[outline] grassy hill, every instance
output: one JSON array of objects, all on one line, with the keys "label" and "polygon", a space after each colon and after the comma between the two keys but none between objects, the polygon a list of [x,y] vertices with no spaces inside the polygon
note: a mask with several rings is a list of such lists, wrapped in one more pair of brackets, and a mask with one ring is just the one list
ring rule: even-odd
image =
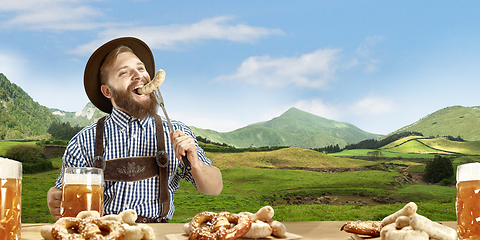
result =
[{"label": "grassy hill", "polygon": [[0,140],[17,139],[21,139],[34,137],[45,134],[52,122],[56,121],[60,121],[60,119],[52,114],[50,112],[47,108],[34,101],[31,97],[18,86],[12,83],[0,72],[0,117],[1,121],[0,128]]},{"label": "grassy hill", "polygon": [[247,152],[234,154],[228,153],[207,153],[207,156],[214,162],[216,166],[222,169],[235,168],[259,168],[282,169],[329,169],[348,168],[359,169],[365,166],[372,165],[370,161],[359,160],[355,159],[343,158],[332,156],[312,150],[299,148],[286,148],[274,151],[258,152]]},{"label": "grassy hill", "polygon": [[426,138],[418,136],[409,136],[411,137],[406,137],[386,145],[380,149],[391,152],[402,153],[410,153],[433,154],[445,154],[468,155],[480,155],[480,141],[465,142],[451,141],[444,137],[430,138]]},{"label": "grassy hill", "polygon": [[425,136],[447,136],[449,135],[454,137],[461,136],[464,140],[471,141],[480,141],[480,107],[478,106],[473,107],[451,106],[452,107],[447,107],[430,114],[416,122],[400,129],[393,133],[406,131],[415,132],[420,132]]},{"label": "grassy hill", "polygon": [[337,144],[341,147],[351,143],[355,143],[367,139],[375,139],[383,136],[366,132],[348,123],[339,122],[323,118],[300,110],[295,108],[291,108],[280,116],[268,121],[252,124],[234,131],[225,133],[191,127],[197,136],[203,137],[215,142],[221,143],[225,143],[232,146],[243,148],[253,146],[284,146],[308,148],[319,148]]}]

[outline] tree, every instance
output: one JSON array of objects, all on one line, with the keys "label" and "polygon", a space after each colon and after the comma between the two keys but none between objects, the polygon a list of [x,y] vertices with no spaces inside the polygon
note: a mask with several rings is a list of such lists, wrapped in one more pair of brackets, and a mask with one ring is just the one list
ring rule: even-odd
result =
[{"label": "tree", "polygon": [[454,171],[453,166],[451,159],[447,157],[443,157],[439,155],[435,155],[434,159],[428,162],[427,163],[424,172],[423,179],[428,182],[433,183],[437,183],[444,179],[450,178],[454,175]]},{"label": "tree", "polygon": [[72,127],[71,127],[69,122],[63,123],[57,122],[53,122],[50,126],[47,131],[47,133],[51,134],[52,138],[56,139],[65,140],[70,140],[75,134],[79,132],[82,128],[78,126]]},{"label": "tree", "polygon": [[6,149],[5,153],[5,157],[11,159],[16,160],[22,162],[22,167],[23,173],[34,173],[52,170],[53,168],[52,162],[46,158],[46,156],[41,147],[35,144],[17,144],[19,145],[14,145]]}]

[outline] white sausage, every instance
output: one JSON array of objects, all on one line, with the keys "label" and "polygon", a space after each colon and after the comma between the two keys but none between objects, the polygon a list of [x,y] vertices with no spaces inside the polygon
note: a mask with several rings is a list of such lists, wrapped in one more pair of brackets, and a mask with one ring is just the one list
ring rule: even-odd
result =
[{"label": "white sausage", "polygon": [[120,223],[122,223],[123,220],[121,216],[120,218],[120,216],[115,214],[110,214],[112,215],[107,215],[100,218],[102,220],[110,220]]},{"label": "white sausage", "polygon": [[244,238],[265,238],[271,235],[272,233],[272,229],[270,225],[262,221],[258,220],[257,221],[252,223],[252,225],[250,229],[243,237]]},{"label": "white sausage", "polygon": [[83,219],[90,217],[95,218],[100,218],[100,213],[97,211],[82,211],[77,214],[76,218]]},{"label": "white sausage", "polygon": [[416,214],[410,217],[410,224],[414,230],[422,230],[426,232],[431,238],[441,240],[456,240],[457,238],[457,231],[447,226],[442,225],[438,223],[434,222],[427,218],[423,216]]},{"label": "white sausage", "polygon": [[44,225],[41,230],[41,236],[46,240],[55,240],[55,238],[53,236],[52,231],[53,225]]},{"label": "white sausage", "polygon": [[239,214],[243,215],[247,215],[250,219],[253,223],[254,222],[258,220],[256,215],[250,212],[240,212]]},{"label": "white sausage", "polygon": [[381,225],[383,227],[389,224],[394,223],[399,216],[409,216],[407,217],[414,215],[416,212],[418,207],[417,206],[414,202],[409,202],[411,203],[406,204],[403,208],[392,214],[386,217],[382,220]]},{"label": "white sausage", "polygon": [[257,219],[265,222],[272,219],[273,215],[274,215],[274,211],[272,207],[270,206],[264,206],[255,213]]},{"label": "white sausage", "polygon": [[153,228],[151,226],[144,224],[138,224],[138,227],[140,227],[143,234],[143,240],[155,240],[156,238]]},{"label": "white sausage", "polygon": [[414,230],[409,227],[406,227],[402,229],[398,230],[396,227],[396,223],[392,223],[388,225],[387,225],[382,228],[380,236],[382,240],[429,240],[429,235],[425,232],[421,230]]},{"label": "white sausage", "polygon": [[135,222],[137,218],[138,217],[136,212],[132,209],[130,209],[122,211],[119,215],[123,220],[124,223],[131,224],[129,225],[135,224]]},{"label": "white sausage", "polygon": [[161,70],[158,70],[154,77],[151,81],[141,88],[140,88],[137,90],[139,94],[144,95],[149,94],[156,90],[164,81],[165,77],[165,71],[160,69]]},{"label": "white sausage", "polygon": [[404,216],[399,216],[396,220],[395,222],[396,226],[397,229],[401,229],[405,227],[410,225],[410,217]]},{"label": "white sausage", "polygon": [[142,231],[140,227],[136,226],[131,226],[128,224],[125,223],[121,225],[123,226],[125,230],[125,234],[124,239],[133,240],[140,240],[144,237],[144,233]]},{"label": "white sausage", "polygon": [[190,226],[190,222],[186,223],[185,223],[183,227],[183,229],[185,233],[185,234],[190,235],[191,231]]},{"label": "white sausage", "polygon": [[286,237],[286,228],[284,224],[278,221],[274,220],[270,221],[267,223],[271,226],[272,230],[272,235],[277,237],[284,238]]}]

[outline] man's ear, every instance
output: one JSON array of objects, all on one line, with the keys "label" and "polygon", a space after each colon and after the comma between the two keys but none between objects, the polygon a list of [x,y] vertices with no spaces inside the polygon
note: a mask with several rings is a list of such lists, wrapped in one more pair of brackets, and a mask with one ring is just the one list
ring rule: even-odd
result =
[{"label": "man's ear", "polygon": [[103,84],[105,85],[101,85],[101,91],[106,98],[110,99],[112,98],[112,94],[110,89],[107,85]]}]

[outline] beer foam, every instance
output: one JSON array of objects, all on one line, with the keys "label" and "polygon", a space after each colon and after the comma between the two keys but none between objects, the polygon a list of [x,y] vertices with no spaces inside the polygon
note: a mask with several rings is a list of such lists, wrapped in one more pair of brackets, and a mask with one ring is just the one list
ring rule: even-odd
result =
[{"label": "beer foam", "polygon": [[457,182],[468,181],[480,180],[480,163],[476,162],[477,163],[472,163],[460,165],[457,168],[457,172],[456,179],[457,177]]},{"label": "beer foam", "polygon": [[21,179],[22,177],[22,166],[21,162],[16,161],[9,159],[0,157],[0,178],[10,178]]},{"label": "beer foam", "polygon": [[88,184],[99,185],[103,185],[103,176],[99,174],[64,174],[64,184]]}]

